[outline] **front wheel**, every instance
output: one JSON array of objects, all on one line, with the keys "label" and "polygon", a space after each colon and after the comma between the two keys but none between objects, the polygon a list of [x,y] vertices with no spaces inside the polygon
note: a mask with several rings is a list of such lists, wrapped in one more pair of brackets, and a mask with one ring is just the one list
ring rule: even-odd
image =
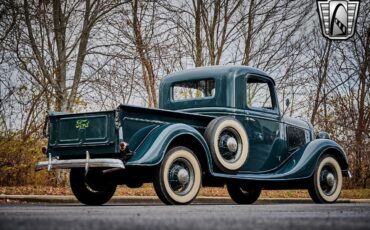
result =
[{"label": "front wheel", "polygon": [[201,167],[197,158],[191,150],[185,147],[175,147],[168,151],[156,173],[154,181],[154,187],[158,196],[162,202],[169,205],[180,204],[189,204],[195,199],[201,186]]},{"label": "front wheel", "polygon": [[315,172],[311,181],[311,184],[308,190],[310,195],[312,199],[315,203],[334,203],[338,198],[341,192],[342,186],[342,174],[340,166],[337,160],[329,155],[325,155],[320,158],[318,165],[315,170]]},{"label": "front wheel", "polygon": [[244,184],[233,183],[229,183],[228,185],[227,183],[227,190],[230,196],[235,203],[240,204],[251,204],[255,202],[259,198],[261,191],[261,189],[256,187],[251,187]]},{"label": "front wheel", "polygon": [[109,201],[115,192],[116,188],[116,184],[108,182],[104,179],[104,175],[102,174],[101,170],[93,169],[90,170],[86,176],[85,173],[85,169],[81,168],[73,168],[70,172],[70,185],[73,193],[78,200],[82,203],[88,205],[101,205]]}]

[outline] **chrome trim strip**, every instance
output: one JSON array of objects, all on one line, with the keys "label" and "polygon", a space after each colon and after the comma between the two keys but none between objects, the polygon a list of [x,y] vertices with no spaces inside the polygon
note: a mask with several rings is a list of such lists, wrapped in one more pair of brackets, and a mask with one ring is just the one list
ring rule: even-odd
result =
[{"label": "chrome trim strip", "polygon": [[136,152],[142,145],[146,140],[151,133],[159,127],[160,127],[160,125],[156,125],[153,129],[151,129],[148,133],[142,140],[138,145],[133,152],[135,154]]},{"label": "chrome trim strip", "polygon": [[[126,120],[138,121],[143,122],[149,123],[162,125],[165,124],[169,124],[167,125],[173,124],[177,124],[175,123],[167,122],[163,121],[155,120],[144,119],[131,117],[126,117],[123,119],[123,123]],[[196,129],[205,129],[205,127],[193,125],[188,125]]]},{"label": "chrome trim strip", "polygon": [[349,177],[350,180],[352,177],[352,173],[348,170],[343,170],[342,172],[343,176],[348,177]]}]

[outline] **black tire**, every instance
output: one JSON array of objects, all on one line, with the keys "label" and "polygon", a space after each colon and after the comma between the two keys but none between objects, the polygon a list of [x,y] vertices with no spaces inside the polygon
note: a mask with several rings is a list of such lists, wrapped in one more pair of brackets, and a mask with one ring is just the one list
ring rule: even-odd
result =
[{"label": "black tire", "polygon": [[116,184],[105,181],[102,174],[101,170],[94,169],[90,169],[87,175],[85,177],[85,172],[84,168],[73,168],[70,172],[70,185],[73,193],[78,200],[82,203],[88,205],[101,205],[109,201],[114,194],[116,189]]},{"label": "black tire", "polygon": [[125,185],[130,188],[139,188],[143,186],[143,182],[139,181],[128,181],[130,182],[126,182]]},{"label": "black tire", "polygon": [[197,158],[191,150],[185,147],[175,147],[167,152],[161,164],[158,168],[153,182],[156,193],[162,202],[168,205],[183,205],[191,203],[196,197],[200,189],[201,185],[202,174],[201,167]]},{"label": "black tire", "polygon": [[230,196],[235,203],[240,204],[252,204],[256,201],[257,201],[261,193],[261,189],[256,187],[248,187],[247,185],[234,183],[230,183],[228,184],[227,185],[227,190]]},{"label": "black tire", "polygon": [[339,197],[341,192],[343,181],[342,171],[338,162],[333,156],[329,155],[323,155],[319,160],[317,165],[313,176],[311,179],[310,184],[308,190],[310,196],[315,203],[334,203]]},{"label": "black tire", "polygon": [[[229,172],[233,172],[239,170],[245,163],[248,157],[249,149],[249,142],[247,134],[243,126],[239,121],[234,118],[230,117],[218,117],[211,121],[208,125],[205,131],[204,135],[210,149],[212,157],[215,163],[222,171]],[[229,146],[229,140],[231,141],[230,143],[235,143],[230,145]]]}]

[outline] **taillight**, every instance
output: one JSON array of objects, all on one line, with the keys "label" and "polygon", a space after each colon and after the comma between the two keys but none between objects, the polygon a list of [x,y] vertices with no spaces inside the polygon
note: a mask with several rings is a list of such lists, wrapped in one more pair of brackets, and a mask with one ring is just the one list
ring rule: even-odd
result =
[{"label": "taillight", "polygon": [[43,154],[47,154],[47,146],[43,146],[41,149],[41,150]]},{"label": "taillight", "polygon": [[122,142],[119,143],[119,150],[122,152],[126,150],[128,144],[127,143],[122,141]]}]

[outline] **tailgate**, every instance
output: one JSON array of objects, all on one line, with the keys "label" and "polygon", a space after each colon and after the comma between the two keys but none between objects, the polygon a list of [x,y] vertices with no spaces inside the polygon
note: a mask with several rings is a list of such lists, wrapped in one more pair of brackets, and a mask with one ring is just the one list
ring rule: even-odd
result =
[{"label": "tailgate", "polygon": [[51,113],[49,116],[49,134],[48,153],[50,153],[54,156],[58,156],[62,157],[67,156],[85,156],[87,150],[92,155],[97,155],[104,154],[106,158],[106,154],[117,154],[118,147],[117,146],[118,138],[116,134],[115,119],[115,111],[105,111],[103,112],[84,113],[76,114],[55,114]]}]

